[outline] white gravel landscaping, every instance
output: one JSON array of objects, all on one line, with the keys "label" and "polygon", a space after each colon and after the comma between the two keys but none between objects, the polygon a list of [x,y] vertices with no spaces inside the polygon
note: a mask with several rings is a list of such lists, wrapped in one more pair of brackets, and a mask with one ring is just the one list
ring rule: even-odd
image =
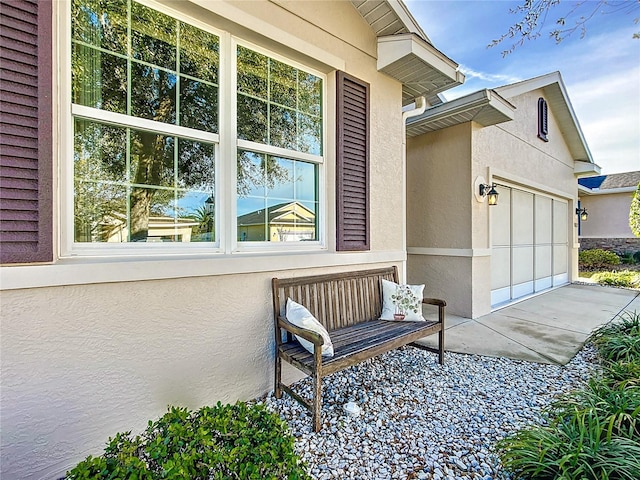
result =
[{"label": "white gravel landscaping", "polygon": [[[439,365],[435,354],[409,346],[388,353],[325,378],[323,382],[323,429],[317,433],[312,432],[310,413],[287,395],[276,401],[272,393],[261,401],[286,420],[296,440],[296,449],[309,466],[311,475],[318,480],[331,479],[485,479],[506,478],[494,452],[495,441],[524,426],[541,422],[540,410],[559,394],[575,388],[588,379],[596,366],[594,349],[586,345],[567,366],[559,366],[483,356],[446,353],[445,365]],[[342,407],[351,400],[361,408],[360,416],[348,416]],[[295,387],[310,399],[311,383],[307,377]]]}]

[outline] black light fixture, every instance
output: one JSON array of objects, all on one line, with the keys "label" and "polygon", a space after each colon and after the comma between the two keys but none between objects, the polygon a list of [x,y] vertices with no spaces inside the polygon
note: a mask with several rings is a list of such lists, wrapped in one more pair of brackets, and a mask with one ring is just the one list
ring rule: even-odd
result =
[{"label": "black light fixture", "polygon": [[490,184],[485,184],[481,183],[479,186],[479,193],[480,197],[487,196],[488,200],[488,204],[492,206],[497,205],[498,201],[498,197],[499,193],[495,190],[496,185],[494,184],[488,185]]},{"label": "black light fixture", "polygon": [[587,208],[582,208],[582,210],[580,207],[576,208],[576,215],[579,215],[581,221],[586,221],[588,217],[588,213],[586,209]]}]

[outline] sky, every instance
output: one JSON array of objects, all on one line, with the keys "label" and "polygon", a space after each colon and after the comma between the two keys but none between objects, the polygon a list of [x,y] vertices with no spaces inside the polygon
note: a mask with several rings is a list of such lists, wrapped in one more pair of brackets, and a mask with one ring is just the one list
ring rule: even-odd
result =
[{"label": "sky", "polygon": [[[633,32],[640,32],[640,24],[633,21],[640,16],[640,4],[635,0],[609,1],[619,6],[637,6],[633,12],[597,13],[586,23],[586,35],[579,30],[558,44],[548,34],[557,20],[576,5],[577,0],[562,0],[559,6],[550,10],[538,39],[526,42],[504,58],[502,52],[510,48],[513,43],[510,39],[495,47],[486,47],[521,19],[521,15],[510,13],[510,9],[524,2],[505,0],[405,0],[406,5],[435,47],[460,65],[460,70],[467,76],[464,84],[443,93],[444,99],[449,100],[483,89],[497,87],[556,71],[560,71],[575,113],[595,163],[601,167],[603,175],[640,170],[640,39],[632,39]],[[598,2],[589,0],[575,18],[589,13]],[[569,16],[566,25],[574,24]]]}]

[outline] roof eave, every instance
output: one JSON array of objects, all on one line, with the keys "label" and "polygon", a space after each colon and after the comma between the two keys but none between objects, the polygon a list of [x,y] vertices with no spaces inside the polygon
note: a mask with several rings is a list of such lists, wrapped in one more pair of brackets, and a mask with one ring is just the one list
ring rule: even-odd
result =
[{"label": "roof eave", "polygon": [[601,167],[592,161],[580,160],[574,160],[574,175],[578,177],[586,176],[599,175],[601,172]]},{"label": "roof eave", "polygon": [[378,37],[378,52],[377,69],[400,81],[403,85],[403,105],[407,105],[413,102],[416,97],[423,96],[431,96],[462,84],[465,78],[463,74],[458,70],[459,65],[413,32],[405,34]]},{"label": "roof eave", "polygon": [[402,0],[350,0],[353,5],[372,28],[377,36],[381,36],[408,33],[416,33],[427,41],[431,41],[412,15]]},{"label": "roof eave", "polygon": [[508,121],[513,120],[515,109],[513,105],[492,90],[485,89],[427,109],[423,114],[412,118],[407,123],[407,136],[414,137],[429,132],[472,121],[484,127],[494,125]]}]

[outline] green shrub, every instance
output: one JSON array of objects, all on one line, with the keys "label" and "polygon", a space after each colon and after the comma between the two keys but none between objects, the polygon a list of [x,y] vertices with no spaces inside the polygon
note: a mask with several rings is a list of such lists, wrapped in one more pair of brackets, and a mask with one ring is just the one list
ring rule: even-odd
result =
[{"label": "green shrub", "polygon": [[580,268],[590,270],[594,270],[601,269],[620,264],[620,257],[613,252],[600,249],[593,249],[589,250],[584,250],[579,252],[579,260]]},{"label": "green shrub", "polygon": [[309,479],[306,469],[294,451],[294,439],[288,432],[286,425],[279,417],[261,405],[250,405],[240,402],[234,405],[223,405],[219,403],[214,407],[204,407],[195,412],[182,408],[171,407],[165,415],[155,422],[150,421],[146,430],[142,436],[131,437],[131,432],[119,433],[110,440],[102,457],[88,457],[67,473],[67,480],[94,479],[126,479],[135,480],[176,479],[204,480],[209,479],[285,479],[296,480]]},{"label": "green shrub", "polygon": [[543,480],[561,479],[572,480],[584,479],[595,480],[613,479],[636,480],[640,477],[640,445],[637,440],[620,437],[607,438],[606,425],[602,424],[596,414],[590,411],[581,411],[567,419],[560,419],[553,421],[547,426],[525,428],[497,443],[503,467],[513,474],[513,478],[520,479]]},{"label": "green shrub", "polygon": [[636,361],[619,361],[609,362],[605,367],[604,376],[609,382],[613,386],[623,383],[629,385],[640,386],[640,360]]},{"label": "green shrub", "polygon": [[565,422],[581,414],[592,415],[605,430],[606,436],[609,440],[613,437],[623,437],[631,440],[640,438],[640,386],[635,386],[627,380],[616,383],[610,382],[608,378],[600,377],[590,380],[586,386],[561,397],[549,407],[549,411],[561,422]]},{"label": "green shrub", "polygon": [[640,287],[640,272],[635,272],[624,270],[625,271],[613,272],[603,272],[597,273],[591,276],[592,280],[599,284],[619,287],[636,288]]},{"label": "green shrub", "polygon": [[603,326],[595,331],[590,337],[604,363],[601,374],[591,380],[583,387],[561,397],[542,411],[548,423],[543,426],[530,426],[498,442],[497,447],[503,466],[515,478],[538,479],[640,479],[640,349],[640,314],[625,312],[620,320]]},{"label": "green shrub", "polygon": [[608,323],[597,329],[590,335],[589,340],[595,345],[598,350],[598,354],[607,362],[640,362],[640,313],[634,312],[625,312],[621,316],[619,321]]},{"label": "green shrub", "polygon": [[638,263],[637,256],[640,256],[639,254],[640,252],[626,252],[620,255],[620,259],[622,264],[628,264],[632,265]]}]

